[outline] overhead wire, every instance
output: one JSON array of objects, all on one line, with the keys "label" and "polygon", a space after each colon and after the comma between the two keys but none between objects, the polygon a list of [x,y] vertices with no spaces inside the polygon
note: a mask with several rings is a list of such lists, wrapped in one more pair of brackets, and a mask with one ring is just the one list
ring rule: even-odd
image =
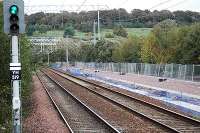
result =
[{"label": "overhead wire", "polygon": [[81,5],[77,8],[76,12],[78,12],[86,2],[88,0],[84,0]]},{"label": "overhead wire", "polygon": [[127,1],[128,3],[128,0],[124,0],[121,4],[118,5],[118,8],[120,8],[120,6],[124,5]]},{"label": "overhead wire", "polygon": [[[144,15],[136,18],[125,20],[118,20],[116,21],[115,19],[115,22],[132,22],[132,21],[141,19],[147,17],[147,15]],[[173,0],[166,0],[164,1],[159,3],[155,5],[148,9],[149,10],[151,10],[155,8],[159,7],[172,1]],[[186,1],[188,0],[183,0],[173,5],[166,8],[167,9],[177,6],[185,2]],[[81,4],[77,9],[76,11],[78,11],[76,12],[80,11],[80,9],[84,6],[87,1],[88,0],[84,0]],[[123,0],[125,1],[121,4],[124,4],[129,0]],[[53,5],[48,5],[51,6]]]},{"label": "overhead wire", "polygon": [[[172,1],[173,0],[166,0],[162,2],[161,2],[157,4],[156,4],[147,10],[151,10],[157,7],[159,7]],[[121,21],[120,18],[120,16],[117,18],[119,18],[118,22],[130,22],[134,20],[138,20],[139,19],[147,17],[145,16],[141,16],[137,18],[126,20]],[[125,0],[126,3],[128,0]],[[118,14],[120,15],[120,13]]]},{"label": "overhead wire", "polygon": [[155,5],[148,9],[150,10],[155,9],[155,8],[165,4],[173,0],[168,0],[161,2]]},{"label": "overhead wire", "polygon": [[172,8],[180,5],[186,2],[188,0],[183,0],[179,2],[177,2],[177,3],[166,8],[164,9],[166,10],[170,8]]}]

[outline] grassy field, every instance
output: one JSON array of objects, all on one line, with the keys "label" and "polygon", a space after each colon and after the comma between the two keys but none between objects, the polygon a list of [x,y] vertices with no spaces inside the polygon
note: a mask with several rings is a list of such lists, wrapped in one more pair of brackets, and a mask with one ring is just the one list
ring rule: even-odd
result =
[{"label": "grassy field", "polygon": [[[126,28],[127,31],[129,35],[140,36],[146,36],[150,33],[151,29],[152,28]],[[62,37],[64,32],[65,31],[61,31],[55,30],[53,31],[48,31],[48,32],[43,34],[36,32],[32,35],[35,36],[51,36]],[[92,33],[84,33],[76,30],[75,35],[75,37],[83,39],[83,38],[87,38],[88,36],[92,36]],[[110,33],[111,33],[112,35],[113,31],[112,29],[102,29],[101,32],[101,36],[105,37],[105,34]]]},{"label": "grassy field", "polygon": [[64,32],[65,31],[61,31],[55,30],[53,31],[47,31],[47,33],[43,33],[43,34],[36,32],[34,32],[33,36],[49,36],[62,37]]},{"label": "grassy field", "polygon": [[152,28],[128,28],[126,29],[129,35],[143,36],[146,36],[151,32]]},{"label": "grassy field", "polygon": [[[142,36],[146,36],[150,33],[151,29],[152,28],[126,28],[126,32],[127,31],[129,35],[140,36],[138,37]],[[103,29],[101,32],[102,35],[105,36],[105,34],[109,33],[113,33],[113,30],[111,29]]]}]

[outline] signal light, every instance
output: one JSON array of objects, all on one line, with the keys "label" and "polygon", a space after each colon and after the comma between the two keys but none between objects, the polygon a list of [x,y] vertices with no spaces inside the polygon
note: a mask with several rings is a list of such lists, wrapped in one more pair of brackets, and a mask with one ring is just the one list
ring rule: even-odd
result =
[{"label": "signal light", "polygon": [[15,15],[18,13],[18,7],[16,5],[12,5],[10,8],[10,14]]},{"label": "signal light", "polygon": [[10,8],[9,13],[10,11],[10,33],[13,35],[15,35],[19,33],[19,27],[18,23],[19,19],[18,14],[18,6],[16,5],[12,5]]},{"label": "signal light", "polygon": [[[23,34],[25,33],[25,29],[24,12],[24,0],[3,0],[3,9],[4,23],[4,33],[8,34],[9,35],[14,35],[18,36],[19,34]],[[0,0],[1,2],[2,0]]]}]

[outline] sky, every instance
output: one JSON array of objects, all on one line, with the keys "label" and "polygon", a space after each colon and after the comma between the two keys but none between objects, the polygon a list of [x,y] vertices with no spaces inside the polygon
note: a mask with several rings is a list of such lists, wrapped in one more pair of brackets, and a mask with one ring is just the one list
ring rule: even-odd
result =
[{"label": "sky", "polygon": [[[56,11],[64,10],[73,11],[88,10],[92,9],[96,10],[98,8],[103,9],[124,8],[129,12],[133,9],[142,9],[142,10],[146,9],[150,9],[151,11],[156,10],[165,10],[165,9],[173,11],[178,10],[188,10],[200,12],[200,0],[24,0],[26,8],[25,7],[25,12],[30,13],[35,12],[39,10],[48,12],[49,10],[53,12]],[[105,5],[100,7],[94,6],[82,6],[82,7],[79,5]],[[55,5],[58,7],[52,6],[46,6],[49,5]],[[61,10],[61,6],[63,6],[62,8]]]}]

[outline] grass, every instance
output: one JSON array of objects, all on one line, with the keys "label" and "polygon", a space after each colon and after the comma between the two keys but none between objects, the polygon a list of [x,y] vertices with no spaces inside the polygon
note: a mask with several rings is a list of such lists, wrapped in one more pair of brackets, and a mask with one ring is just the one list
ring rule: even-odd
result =
[{"label": "grass", "polygon": [[64,31],[54,30],[52,31],[47,31],[47,33],[40,33],[36,31],[37,32],[34,32],[33,36],[37,37],[40,36],[44,36],[42,37],[48,36],[61,37],[63,36]]},{"label": "grass", "polygon": [[[126,28],[127,31],[129,35],[140,36],[138,37],[142,36],[146,36],[150,33],[151,29],[152,28]],[[64,31],[55,30],[53,31],[49,31],[46,33],[41,34],[41,33],[36,32],[32,35],[35,36],[49,36],[62,37],[64,32]],[[76,38],[80,38],[81,39],[90,37],[94,34],[90,33],[86,33],[82,32],[76,30],[75,35]],[[105,34],[110,33],[111,33],[112,35],[113,31],[112,29],[101,29],[101,36],[105,37]]]},{"label": "grass", "polygon": [[129,35],[142,36],[146,36],[151,32],[152,28],[126,28],[127,31]]},{"label": "grass", "polygon": [[[151,29],[152,28],[126,28],[126,32],[127,30],[128,34],[134,36],[132,35],[140,37],[141,36],[146,36],[150,33]],[[102,35],[105,36],[105,34],[109,33],[113,33],[113,30],[111,29],[103,29],[101,32]]]}]

